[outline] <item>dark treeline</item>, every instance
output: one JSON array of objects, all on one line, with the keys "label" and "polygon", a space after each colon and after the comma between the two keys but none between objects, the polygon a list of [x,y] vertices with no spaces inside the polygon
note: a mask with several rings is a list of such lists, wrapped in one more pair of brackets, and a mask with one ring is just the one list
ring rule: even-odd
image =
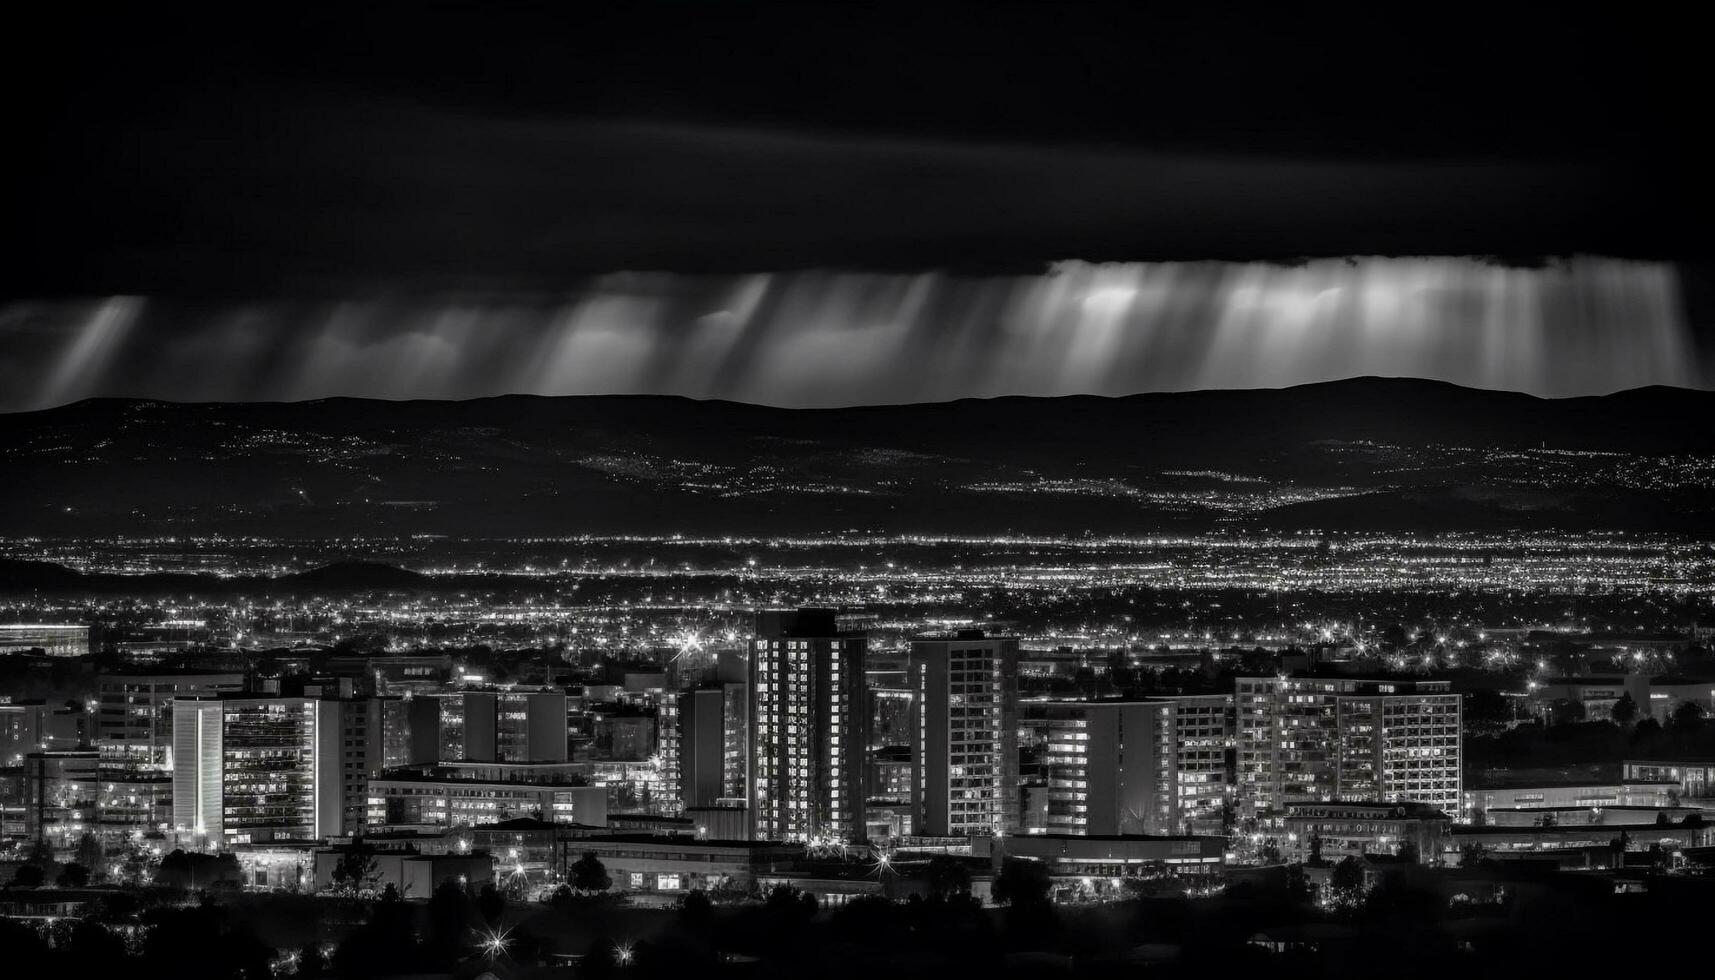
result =
[{"label": "dark treeline", "polygon": [[[595,980],[637,980],[707,974],[764,978],[984,975],[1106,978],[1148,972],[1166,978],[1255,975],[1278,977],[1399,977],[1593,975],[1634,967],[1641,943],[1661,966],[1698,964],[1693,937],[1715,888],[1710,878],[1652,875],[1643,893],[1615,894],[1612,881],[1492,866],[1454,873],[1345,862],[1315,891],[1299,866],[1235,883],[1216,898],[1140,898],[1097,906],[1065,907],[1048,903],[1046,880],[1002,874],[999,908],[983,908],[956,882],[944,882],[931,897],[898,902],[866,896],[829,912],[793,888],[777,888],[761,902],[719,906],[695,891],[675,910],[629,909],[606,897],[569,894],[542,905],[509,905],[495,894],[445,886],[424,903],[407,903],[391,892],[374,901],[276,896],[234,907],[210,898],[187,906],[139,909],[118,895],[83,920],[64,920],[45,931],[12,921],[0,921],[0,941],[16,974],[211,978],[326,977],[342,980],[427,973],[514,975],[515,968],[551,962],[577,962],[577,975]],[[282,947],[280,937],[266,937],[270,920],[306,916],[338,925],[339,940]],[[293,905],[272,916],[272,902]]]}]

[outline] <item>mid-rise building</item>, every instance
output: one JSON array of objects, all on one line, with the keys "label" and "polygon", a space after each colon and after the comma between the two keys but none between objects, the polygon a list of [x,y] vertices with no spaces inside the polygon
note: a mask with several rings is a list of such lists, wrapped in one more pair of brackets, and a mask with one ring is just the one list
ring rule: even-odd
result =
[{"label": "mid-rise building", "polygon": [[85,832],[95,829],[97,804],[99,759],[97,751],[84,749],[37,752],[27,755],[24,762],[25,796],[24,830],[28,838],[64,850],[74,847]]},{"label": "mid-rise building", "polygon": [[746,685],[742,683],[717,683],[681,693],[678,699],[677,723],[678,733],[677,746],[680,801],[685,808],[698,808],[745,803],[745,739]]},{"label": "mid-rise building", "polygon": [[393,757],[405,756],[405,764],[419,765],[466,760],[486,762],[566,761],[569,757],[566,696],[559,692],[525,691],[468,691],[448,694],[416,694],[407,699],[392,724]]},{"label": "mid-rise building", "polygon": [[173,764],[173,699],[218,695],[243,691],[244,675],[235,672],[197,673],[163,671],[146,673],[108,673],[98,679],[96,735],[104,767],[136,771],[170,772]]},{"label": "mid-rise building", "polygon": [[1462,809],[1461,700],[1446,681],[1333,678],[1249,677],[1236,680],[1237,742],[1237,801],[1243,817],[1278,817],[1290,803],[1344,802],[1421,802],[1456,818]]},{"label": "mid-rise building", "polygon": [[1047,782],[1045,824],[1032,830],[1053,835],[1102,836],[1173,833],[1179,824],[1174,702],[1147,700],[1033,702],[1027,708],[1039,730],[1045,730]]},{"label": "mid-rise building", "polygon": [[37,752],[75,751],[89,747],[91,743],[91,717],[81,707],[59,703],[47,703],[41,700],[0,701],[0,766],[20,766],[27,755]]},{"label": "mid-rise building", "polygon": [[464,724],[465,758],[475,761],[515,762],[562,762],[568,760],[567,717],[566,697],[562,692],[467,692],[464,696]]},{"label": "mid-rise building", "polygon": [[362,832],[367,811],[367,779],[379,769],[381,750],[379,707],[375,701],[241,696],[174,700],[173,822],[176,828],[233,844],[286,840],[311,840]]},{"label": "mid-rise building", "polygon": [[914,733],[910,790],[914,834],[934,837],[999,835],[1014,832],[1019,822],[1017,719],[1018,644],[1016,638],[987,636],[982,630],[963,630],[949,636],[927,636],[913,639],[907,677],[911,692],[909,729]]},{"label": "mid-rise building", "polygon": [[842,629],[833,610],[808,609],[795,612],[763,612],[750,647],[749,772],[748,774],[754,840],[864,839],[863,764],[868,752],[868,724],[864,686],[865,633]]},{"label": "mid-rise building", "polygon": [[1177,818],[1180,834],[1222,834],[1226,832],[1232,798],[1236,722],[1235,697],[1231,694],[1177,696],[1173,698],[1175,727]]}]

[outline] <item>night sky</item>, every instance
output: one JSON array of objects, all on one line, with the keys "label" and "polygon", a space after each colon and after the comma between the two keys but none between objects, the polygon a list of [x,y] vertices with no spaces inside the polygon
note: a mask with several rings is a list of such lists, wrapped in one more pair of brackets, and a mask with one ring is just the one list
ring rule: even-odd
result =
[{"label": "night sky", "polygon": [[100,393],[198,399],[650,391],[794,404],[1287,384],[1359,373],[1413,374],[1559,396],[1656,383],[1703,385],[1711,378],[1707,178],[1691,148],[1702,122],[1694,34],[1633,4],[1587,20],[1580,10],[1441,4],[1386,11],[1324,4],[1209,12],[1208,5],[788,6],[679,4],[603,7],[392,6],[55,13],[15,34],[9,74],[8,251],[0,286],[0,409],[33,408]]}]

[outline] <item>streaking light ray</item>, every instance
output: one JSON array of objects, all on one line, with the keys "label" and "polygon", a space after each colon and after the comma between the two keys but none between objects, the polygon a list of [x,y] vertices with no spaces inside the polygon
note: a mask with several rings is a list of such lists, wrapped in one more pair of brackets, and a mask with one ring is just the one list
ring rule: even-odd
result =
[{"label": "streaking light ray", "polygon": [[0,309],[0,409],[43,407],[97,394],[185,400],[298,399],[338,396],[457,399],[505,394],[668,394],[803,407],[926,401],[1003,395],[1128,394],[1141,391],[1284,386],[1365,375],[1410,376],[1552,396],[1594,394],[1647,385],[1706,385],[1684,314],[1678,272],[1670,264],[1585,257],[1528,268],[1506,267],[1471,258],[1334,258],[1293,265],[1212,262],[1120,264],[1060,262],[1038,275],[974,278],[939,274],[899,275],[820,270],[732,276],[621,273],[595,278],[568,292],[374,296],[338,302],[252,302],[211,307],[164,299],[18,303]]}]

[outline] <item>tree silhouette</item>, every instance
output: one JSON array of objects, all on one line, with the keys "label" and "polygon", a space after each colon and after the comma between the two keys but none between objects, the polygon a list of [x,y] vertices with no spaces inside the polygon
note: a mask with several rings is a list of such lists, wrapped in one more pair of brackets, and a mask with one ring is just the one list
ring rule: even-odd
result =
[{"label": "tree silhouette", "polygon": [[569,872],[572,888],[579,893],[595,893],[604,892],[612,887],[612,881],[604,865],[593,852],[587,852],[569,868]]},{"label": "tree silhouette", "polygon": [[477,908],[478,912],[491,928],[497,927],[505,913],[506,905],[506,898],[490,883],[484,883],[477,900]]},{"label": "tree silhouette", "polygon": [[335,891],[348,896],[354,896],[372,890],[378,875],[378,865],[373,848],[366,844],[361,837],[356,837],[340,855],[331,874],[332,886]]},{"label": "tree silhouette", "polygon": [[93,833],[86,831],[79,840],[76,862],[89,869],[97,869],[103,866],[104,852],[99,841]]},{"label": "tree silhouette", "polygon": [[1584,721],[1587,713],[1583,701],[1561,698],[1553,702],[1550,706],[1550,719],[1554,725],[1566,725]]},{"label": "tree silhouette", "polygon": [[1034,908],[1048,905],[1052,882],[1047,867],[1040,862],[1018,858],[1009,858],[1004,861],[991,886],[991,894],[996,902],[1019,908]]},{"label": "tree silhouette", "polygon": [[59,875],[56,883],[61,887],[82,888],[88,885],[90,878],[90,872],[88,868],[78,863],[72,863],[65,866]]},{"label": "tree silhouette", "polygon": [[32,888],[39,887],[44,883],[45,875],[41,867],[33,864],[26,864],[18,867],[14,872],[13,878],[8,887],[25,887]]},{"label": "tree silhouette", "polygon": [[971,875],[963,862],[949,855],[938,855],[930,859],[926,872],[927,882],[932,896],[943,899],[956,895],[968,894],[971,886]]},{"label": "tree silhouette", "polygon": [[1335,865],[1328,881],[1328,904],[1337,910],[1349,914],[1362,906],[1366,892],[1366,877],[1363,863],[1354,857],[1348,856]]},{"label": "tree silhouette", "polygon": [[1311,894],[1311,890],[1305,870],[1305,865],[1301,863],[1295,863],[1287,867],[1286,888],[1288,902],[1294,905],[1302,905],[1309,901]]},{"label": "tree silhouette", "polygon": [[1503,730],[1514,717],[1513,705],[1505,696],[1495,691],[1485,689],[1471,692],[1465,695],[1463,709],[1464,722],[1471,730],[1493,732]]},{"label": "tree silhouette", "polygon": [[1637,704],[1629,692],[1624,694],[1613,706],[1610,713],[1611,719],[1617,724],[1623,727],[1629,727],[1637,720],[1639,709]]},{"label": "tree silhouette", "polygon": [[1701,705],[1694,701],[1685,701],[1674,710],[1672,716],[1673,728],[1695,733],[1701,728],[1704,720],[1705,712]]},{"label": "tree silhouette", "polygon": [[706,892],[701,889],[696,889],[686,894],[680,902],[680,916],[683,923],[693,929],[700,929],[705,927],[712,921],[713,905]]}]

